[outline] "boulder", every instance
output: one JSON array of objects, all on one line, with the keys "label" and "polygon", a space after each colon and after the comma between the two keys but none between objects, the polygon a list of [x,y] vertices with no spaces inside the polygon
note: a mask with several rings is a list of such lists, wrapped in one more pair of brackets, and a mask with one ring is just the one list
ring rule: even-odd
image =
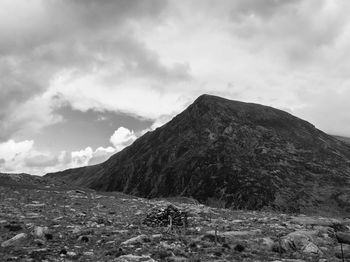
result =
[{"label": "boulder", "polygon": [[46,235],[44,234],[48,234],[49,230],[48,227],[35,226],[33,232],[33,234],[35,237],[42,238]]},{"label": "boulder", "polygon": [[123,245],[133,245],[138,243],[149,242],[150,240],[146,235],[142,234],[142,235],[137,236],[127,240],[121,243]]},{"label": "boulder", "polygon": [[25,233],[21,233],[8,240],[3,242],[1,245],[1,247],[6,247],[13,246],[19,244],[24,240],[27,238],[27,234]]},{"label": "boulder", "polygon": [[124,255],[119,257],[115,260],[113,261],[120,262],[152,262],[156,262],[155,260],[148,256],[143,256],[145,255],[140,256],[129,254],[128,255]]},{"label": "boulder", "polygon": [[338,232],[336,233],[336,237],[339,243],[349,244],[350,246],[350,233]]},{"label": "boulder", "polygon": [[290,252],[298,251],[304,253],[313,254],[317,255],[322,254],[322,252],[318,247],[318,246],[314,244],[314,241],[311,235],[314,232],[300,231],[295,231],[282,238],[280,242],[280,246],[283,252]]}]

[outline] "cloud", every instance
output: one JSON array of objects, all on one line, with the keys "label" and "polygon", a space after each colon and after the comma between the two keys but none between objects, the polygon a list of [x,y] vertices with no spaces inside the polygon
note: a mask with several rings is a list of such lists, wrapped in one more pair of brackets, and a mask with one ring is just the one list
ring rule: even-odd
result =
[{"label": "cloud", "polygon": [[100,147],[96,149],[91,159],[89,160],[88,165],[93,165],[101,163],[105,161],[111,156],[115,153],[116,153],[116,149],[112,147],[106,147],[108,148]]},{"label": "cloud", "polygon": [[75,151],[71,152],[71,162],[69,163],[70,167],[78,167],[82,166],[98,164],[103,162],[109,158],[113,153],[115,153],[116,149],[112,147],[106,147],[108,148],[100,147],[95,150],[95,151],[90,147],[88,147],[84,149],[79,151]]},{"label": "cloud", "polygon": [[6,162],[2,163],[1,169],[6,172],[9,171],[21,170],[21,167],[26,158],[30,155],[33,149],[34,141],[30,140],[21,141],[19,142],[15,142],[14,140],[10,140],[3,143],[0,143],[0,158],[4,160]]},{"label": "cloud", "polygon": [[346,29],[349,21],[347,13],[350,7],[348,1],[318,1],[314,0],[310,1],[275,1],[271,0],[261,1],[251,0],[253,1],[239,1],[234,12],[232,12],[232,21],[231,25],[232,31],[236,36],[242,37],[243,40],[253,52],[267,52],[278,57],[298,66],[309,65],[310,62],[317,61],[329,52],[334,48]]},{"label": "cloud", "polygon": [[16,142],[13,140],[9,140],[9,141],[2,143],[0,143],[0,158],[4,159],[6,161],[12,161],[16,159],[17,158],[21,158],[26,155],[31,151],[33,147],[34,141],[30,140],[20,141],[22,142]]},{"label": "cloud", "polygon": [[72,159],[72,165],[76,167],[81,166],[86,166],[91,158],[92,158],[93,152],[94,151],[90,148],[92,147],[88,147],[84,149],[79,151],[74,151],[71,153]]},{"label": "cloud", "polygon": [[295,109],[295,112],[303,118],[313,123],[318,128],[330,134],[338,135],[349,136],[350,132],[350,120],[348,99],[350,96],[350,90],[348,87],[348,83],[344,83],[341,87],[340,85],[335,91],[331,84],[327,87],[324,87],[320,89],[316,89],[312,91],[308,90],[300,90],[300,100],[304,101],[303,105]]},{"label": "cloud", "polygon": [[58,160],[57,157],[53,156],[40,154],[41,155],[37,155],[30,157],[29,156],[26,160],[25,158],[25,165],[30,168],[33,167],[50,167],[54,166],[58,164]]},{"label": "cloud", "polygon": [[[67,127],[72,121],[59,110],[69,106],[72,111],[127,114],[136,119],[147,120],[148,126],[144,131],[153,129],[166,122],[182,110],[200,94],[209,93],[233,99],[260,103],[280,108],[285,108],[328,132],[350,136],[349,120],[346,113],[350,111],[350,105],[345,98],[350,96],[348,74],[350,67],[350,21],[349,17],[350,5],[348,1],[320,0],[301,1],[297,0],[222,0],[218,5],[208,0],[190,0],[186,1],[168,0],[133,1],[125,0],[61,0],[41,1],[1,0],[0,5],[0,134],[0,142],[3,147],[8,147],[12,138],[16,153],[10,158],[3,158],[2,168],[32,170],[39,173],[39,166],[54,164],[53,159],[57,159],[57,164],[52,167],[45,166],[42,170],[57,169],[101,162],[139,136],[139,130],[131,125],[109,121],[110,127],[104,135],[106,139],[88,143],[89,132],[75,145],[60,152],[63,148],[56,149],[55,153],[39,150],[48,126],[54,128],[65,120]],[[57,132],[58,141],[66,141],[66,145],[76,137],[80,137],[79,128],[73,125],[64,132]],[[120,126],[124,126],[124,133],[115,134],[113,148],[106,144],[110,133]],[[25,144],[35,139],[36,144],[26,149]]]},{"label": "cloud", "polygon": [[90,147],[81,150],[69,152],[65,151],[60,152],[58,155],[53,155],[48,152],[42,152],[36,149],[35,146],[34,141],[21,141],[17,142],[12,140],[0,144],[0,172],[23,172],[38,175],[43,175],[49,172],[54,172],[67,169],[89,165],[97,164],[107,160],[110,156],[116,152],[116,148],[112,147],[98,147],[95,151]]},{"label": "cloud", "polygon": [[[135,38],[133,32],[137,23],[141,23],[145,26],[149,26],[160,17],[168,1],[154,0],[145,2],[141,1],[110,0],[100,1],[81,1],[77,0],[69,1],[54,0],[50,1],[44,1],[34,0],[29,4],[17,0],[11,1],[5,0],[0,2],[0,36],[2,40],[0,44],[0,74],[4,77],[0,78],[0,123],[1,132],[0,141],[5,141],[13,136],[19,130],[28,129],[27,117],[22,121],[13,121],[13,115],[29,114],[22,104],[34,105],[47,104],[40,116],[30,117],[30,125],[33,132],[38,132],[42,127],[56,123],[59,119],[53,114],[54,98],[63,93],[58,90],[50,90],[50,83],[56,76],[68,71],[75,71],[77,75],[84,76],[94,75],[96,70],[108,74],[110,79],[112,75],[126,75],[146,79],[162,78],[164,81],[188,78],[188,65],[177,63],[169,67],[160,63],[156,52],[145,46],[139,39]],[[65,100],[70,101],[69,95]],[[93,104],[88,107],[93,108]]]},{"label": "cloud", "polygon": [[135,141],[137,137],[134,133],[134,131],[128,129],[123,127],[119,127],[110,138],[110,142],[113,144],[117,151],[119,151],[131,144]]}]

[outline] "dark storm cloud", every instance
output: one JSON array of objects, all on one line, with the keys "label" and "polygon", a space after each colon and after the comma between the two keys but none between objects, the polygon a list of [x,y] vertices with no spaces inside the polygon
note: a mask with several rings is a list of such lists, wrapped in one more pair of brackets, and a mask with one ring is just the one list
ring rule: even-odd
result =
[{"label": "dark storm cloud", "polygon": [[[18,14],[18,20],[10,18],[5,21],[2,27],[0,17],[0,76],[0,123],[1,132],[0,142],[10,138],[21,126],[22,119],[17,119],[15,123],[9,116],[18,106],[48,90],[52,78],[63,70],[74,70],[79,73],[91,74],[91,70],[101,69],[109,71],[108,75],[111,80],[116,76],[123,76],[128,75],[134,77],[152,78],[158,80],[179,81],[190,78],[189,65],[179,63],[169,67],[162,64],[156,52],[148,47],[133,34],[133,25],[137,24],[146,25],[161,19],[162,12],[167,5],[167,1],[161,0],[139,1],[120,0],[116,1],[112,0],[95,1],[91,0],[54,0],[33,2],[23,14]],[[50,107],[45,114],[52,114]],[[12,7],[16,7],[15,0]],[[31,121],[36,121],[33,116]]]},{"label": "dark storm cloud", "polygon": [[[2,36],[2,40],[0,44],[0,54],[16,54],[24,52],[42,45],[59,41],[70,39],[79,39],[83,36],[92,38],[111,29],[117,29],[121,30],[125,24],[134,20],[151,19],[156,19],[168,2],[161,0],[140,1],[118,0],[104,0],[100,1],[94,0],[55,0],[47,1],[33,2],[33,5],[28,5],[24,15],[20,15],[17,19],[22,19],[26,21],[17,20],[17,22],[1,27],[0,36]],[[7,10],[10,12],[17,12],[17,7],[24,3],[14,1],[13,10]]]}]

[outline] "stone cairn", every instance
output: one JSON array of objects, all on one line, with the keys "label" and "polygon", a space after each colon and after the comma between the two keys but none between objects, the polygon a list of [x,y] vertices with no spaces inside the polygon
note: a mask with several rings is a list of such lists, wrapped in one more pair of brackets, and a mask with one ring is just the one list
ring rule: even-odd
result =
[{"label": "stone cairn", "polygon": [[188,226],[188,221],[187,219],[188,213],[184,211],[179,210],[179,209],[172,205],[168,205],[167,207],[157,208],[153,209],[147,214],[145,220],[144,218],[143,224],[153,227],[165,227],[169,226],[186,227]]}]

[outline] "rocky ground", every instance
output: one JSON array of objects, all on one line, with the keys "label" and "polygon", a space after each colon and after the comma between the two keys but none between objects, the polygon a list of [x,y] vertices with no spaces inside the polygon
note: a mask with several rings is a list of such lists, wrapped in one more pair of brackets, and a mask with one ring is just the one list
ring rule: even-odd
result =
[{"label": "rocky ground", "polygon": [[[91,190],[45,185],[47,186],[24,187],[0,186],[0,261],[145,261],[298,261],[342,261],[341,249],[335,234],[341,231],[347,233],[350,228],[350,218],[325,218],[267,212],[240,211],[214,208],[201,205],[190,199],[166,199],[150,200],[128,196],[118,193],[97,193]],[[344,261],[350,261],[350,245],[343,244]]]}]

